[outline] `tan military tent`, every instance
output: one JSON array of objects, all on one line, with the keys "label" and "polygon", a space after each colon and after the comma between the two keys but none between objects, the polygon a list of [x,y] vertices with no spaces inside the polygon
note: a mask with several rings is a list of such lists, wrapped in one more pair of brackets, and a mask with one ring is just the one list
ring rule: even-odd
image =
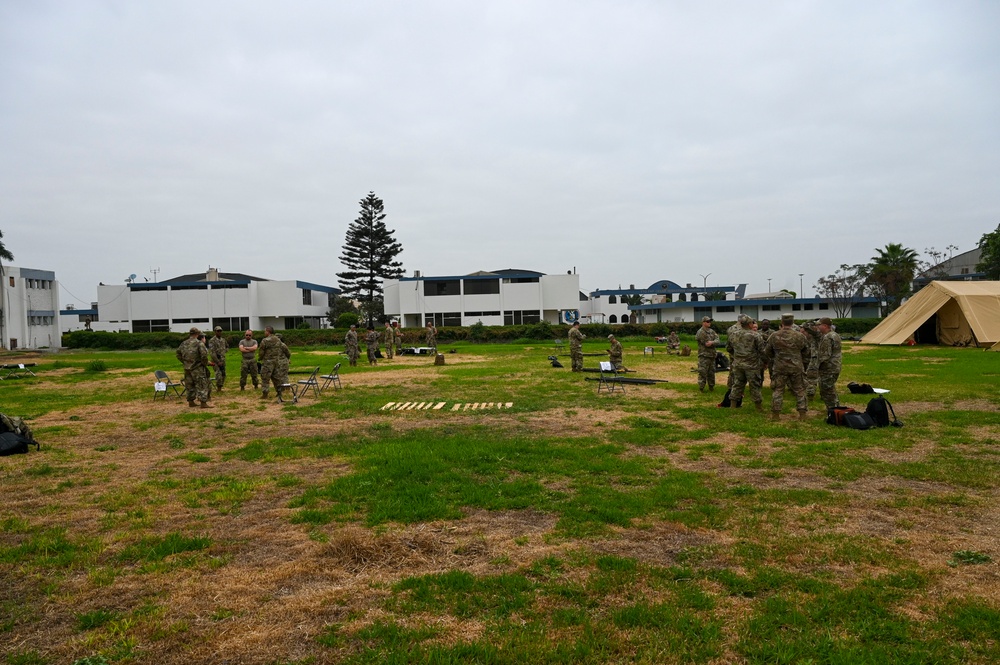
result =
[{"label": "tan military tent", "polygon": [[914,336],[918,342],[931,342],[951,346],[992,346],[1000,342],[1000,281],[933,281],[919,291],[862,338],[861,343],[888,345],[899,345]]}]

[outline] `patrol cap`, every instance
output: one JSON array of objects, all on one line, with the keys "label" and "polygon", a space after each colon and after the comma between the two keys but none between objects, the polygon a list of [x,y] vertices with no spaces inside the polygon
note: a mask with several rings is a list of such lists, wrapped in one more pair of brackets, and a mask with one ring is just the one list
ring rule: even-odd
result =
[{"label": "patrol cap", "polygon": [[201,331],[196,327],[192,327],[191,329],[190,327],[189,334],[192,335],[200,335]]},{"label": "patrol cap", "polygon": [[794,314],[790,313],[785,313],[781,315],[781,320],[783,324],[788,323],[794,323]]},{"label": "patrol cap", "polygon": [[823,317],[819,319],[819,324],[824,325],[831,326],[833,325],[832,320],[828,317]]},{"label": "patrol cap", "polygon": [[223,331],[223,330],[221,326],[216,326],[214,329],[214,331],[218,331],[219,332]]},{"label": "patrol cap", "polygon": [[710,322],[713,320],[712,318],[708,316],[704,316],[702,319],[702,322]]},{"label": "patrol cap", "polygon": [[750,317],[745,314],[740,314],[737,319],[738,323],[743,324],[743,323],[747,323],[750,321]]},{"label": "patrol cap", "polygon": [[613,339],[614,337],[614,335],[613,334],[609,334],[608,337],[608,339]]}]

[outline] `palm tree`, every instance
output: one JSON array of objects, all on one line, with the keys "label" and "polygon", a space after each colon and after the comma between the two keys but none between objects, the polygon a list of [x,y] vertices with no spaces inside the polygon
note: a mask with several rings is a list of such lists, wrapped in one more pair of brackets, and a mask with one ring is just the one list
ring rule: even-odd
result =
[{"label": "palm tree", "polygon": [[886,244],[885,249],[876,249],[877,255],[872,258],[872,262],[869,266],[869,282],[872,287],[887,303],[887,313],[892,311],[898,307],[902,299],[911,293],[911,287],[918,265],[918,253],[914,250],[895,243]]},{"label": "palm tree", "polygon": [[3,282],[4,273],[2,259],[6,259],[9,263],[14,260],[14,256],[5,246],[2,240],[3,236],[2,231],[0,231],[0,348],[6,348],[5,324],[6,316],[6,311],[5,300],[6,288]]}]

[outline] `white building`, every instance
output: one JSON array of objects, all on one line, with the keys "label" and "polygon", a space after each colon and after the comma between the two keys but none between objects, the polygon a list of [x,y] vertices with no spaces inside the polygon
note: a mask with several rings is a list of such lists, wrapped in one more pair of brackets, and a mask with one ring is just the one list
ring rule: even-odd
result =
[{"label": "white building", "polygon": [[441,276],[425,277],[416,272],[413,277],[383,280],[385,315],[399,319],[403,327],[423,327],[430,320],[437,326],[466,326],[481,322],[485,325],[510,325],[529,324],[544,321],[553,324],[570,321],[579,316],[580,301],[579,278],[578,274],[550,275],[526,270],[506,269],[478,272],[462,276]]},{"label": "white building", "polygon": [[[238,273],[222,273],[211,267],[206,273],[184,275],[165,281],[99,286],[97,305],[85,314],[92,318],[91,327],[95,330],[138,332],[185,332],[193,326],[209,330],[219,326],[226,330],[262,329],[270,325],[277,330],[294,328],[305,320],[313,329],[327,326],[326,314],[332,306],[332,299],[341,292],[337,288],[293,280],[282,281],[265,279]],[[84,329],[83,312],[79,310],[76,317],[66,317],[72,324],[71,330]]]},{"label": "white building", "polygon": [[0,294],[0,347],[9,349],[26,348],[33,349],[59,347],[61,338],[59,322],[58,285],[53,271],[3,266]]}]

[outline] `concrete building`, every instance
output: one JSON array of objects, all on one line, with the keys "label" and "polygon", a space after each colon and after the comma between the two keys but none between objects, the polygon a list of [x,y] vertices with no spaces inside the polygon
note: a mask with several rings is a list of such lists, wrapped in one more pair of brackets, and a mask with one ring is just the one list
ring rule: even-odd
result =
[{"label": "concrete building", "polygon": [[89,310],[66,310],[69,331],[83,329],[89,315],[92,329],[129,332],[186,331],[193,326],[208,330],[220,325],[225,330],[261,329],[271,325],[277,330],[294,328],[304,320],[314,328],[327,327],[326,314],[332,306],[332,299],[341,292],[336,288],[295,280],[269,280],[239,273],[222,273],[212,267],[205,273],[184,275],[160,282],[134,282],[118,285],[98,285],[98,302]]},{"label": "concrete building", "polygon": [[580,305],[579,276],[574,273],[551,275],[526,270],[507,269],[492,271],[483,271],[461,276],[422,276],[416,271],[413,277],[383,280],[385,315],[401,320],[402,327],[423,327],[430,320],[437,326],[466,326],[481,322],[485,325],[518,325],[546,321],[552,324],[571,321],[578,317]]},{"label": "concrete building", "polygon": [[986,279],[985,274],[977,270],[977,266],[981,259],[982,250],[978,247],[954,256],[930,268],[924,273],[918,276],[913,281],[912,286],[914,293],[932,281],[980,281]]},{"label": "concrete building", "polygon": [[[584,318],[587,322],[616,324],[617,323],[641,323],[642,311],[638,307],[644,305],[669,305],[668,309],[674,310],[672,317],[681,317],[681,320],[692,320],[688,311],[693,308],[693,303],[706,301],[710,298],[720,301],[742,298],[746,288],[746,284],[735,286],[711,286],[695,287],[689,283],[683,286],[669,280],[659,280],[644,288],[637,288],[633,284],[627,289],[597,289],[588,295],[588,305],[584,309]],[[683,319],[686,314],[689,318]]]},{"label": "concrete building", "polygon": [[0,290],[0,347],[13,350],[20,348],[34,349],[58,347],[60,343],[60,327],[58,297],[58,284],[53,271],[3,266]]}]

